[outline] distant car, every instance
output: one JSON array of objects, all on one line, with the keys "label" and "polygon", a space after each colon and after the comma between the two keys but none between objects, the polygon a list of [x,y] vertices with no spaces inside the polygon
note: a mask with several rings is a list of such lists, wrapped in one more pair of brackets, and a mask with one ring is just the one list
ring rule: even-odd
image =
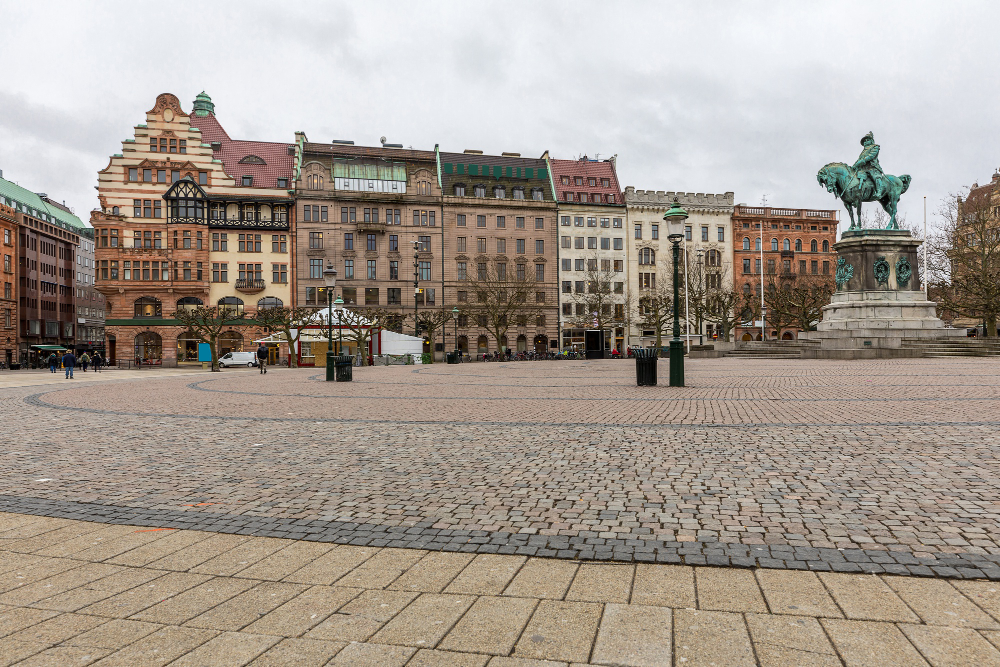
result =
[{"label": "distant car", "polygon": [[252,352],[228,352],[219,359],[219,367],[226,368],[233,366],[257,367],[257,362],[256,355]]}]

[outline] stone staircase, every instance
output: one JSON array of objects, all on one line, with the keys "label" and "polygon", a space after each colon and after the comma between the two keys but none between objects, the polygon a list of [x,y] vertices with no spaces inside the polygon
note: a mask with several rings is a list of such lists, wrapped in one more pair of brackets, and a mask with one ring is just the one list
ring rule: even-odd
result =
[{"label": "stone staircase", "polygon": [[919,350],[922,357],[944,357],[967,356],[979,357],[986,356],[1000,356],[1000,338],[960,338],[918,339],[902,339],[901,348]]},{"label": "stone staircase", "polygon": [[819,341],[791,340],[770,340],[766,341],[738,341],[736,349],[724,353],[724,357],[767,359],[800,359],[802,355],[802,350],[819,346]]}]

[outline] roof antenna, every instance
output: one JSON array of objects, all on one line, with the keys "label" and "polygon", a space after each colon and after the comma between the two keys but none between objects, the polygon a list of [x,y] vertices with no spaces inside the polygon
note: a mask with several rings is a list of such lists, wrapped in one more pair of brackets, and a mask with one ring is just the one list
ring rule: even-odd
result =
[{"label": "roof antenna", "polygon": [[599,161],[599,159],[600,153],[598,152],[599,153],[595,153],[595,160]]},{"label": "roof antenna", "polygon": [[761,206],[766,208],[767,204],[767,197],[768,195],[766,193],[762,195],[761,202]]}]

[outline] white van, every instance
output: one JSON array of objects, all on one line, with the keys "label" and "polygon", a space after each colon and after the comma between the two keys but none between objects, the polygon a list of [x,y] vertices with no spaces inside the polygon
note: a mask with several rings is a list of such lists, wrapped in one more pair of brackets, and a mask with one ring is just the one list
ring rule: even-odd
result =
[{"label": "white van", "polygon": [[242,366],[253,367],[257,366],[257,361],[255,353],[251,352],[228,352],[219,359],[219,367],[224,368],[235,366]]}]

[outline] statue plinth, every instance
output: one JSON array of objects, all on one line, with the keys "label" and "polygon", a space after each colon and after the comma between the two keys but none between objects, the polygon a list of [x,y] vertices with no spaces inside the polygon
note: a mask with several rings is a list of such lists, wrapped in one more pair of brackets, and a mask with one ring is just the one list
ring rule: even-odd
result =
[{"label": "statue plinth", "polygon": [[829,304],[823,307],[823,318],[816,331],[800,333],[800,338],[820,342],[819,346],[809,351],[808,356],[822,358],[874,358],[917,355],[903,345],[904,339],[931,339],[965,335],[964,330],[949,328],[936,316],[936,304],[926,299],[921,287],[918,274],[917,251],[922,242],[904,230],[859,229],[844,231],[840,241],[832,246],[838,255],[836,276],[837,288]]}]

